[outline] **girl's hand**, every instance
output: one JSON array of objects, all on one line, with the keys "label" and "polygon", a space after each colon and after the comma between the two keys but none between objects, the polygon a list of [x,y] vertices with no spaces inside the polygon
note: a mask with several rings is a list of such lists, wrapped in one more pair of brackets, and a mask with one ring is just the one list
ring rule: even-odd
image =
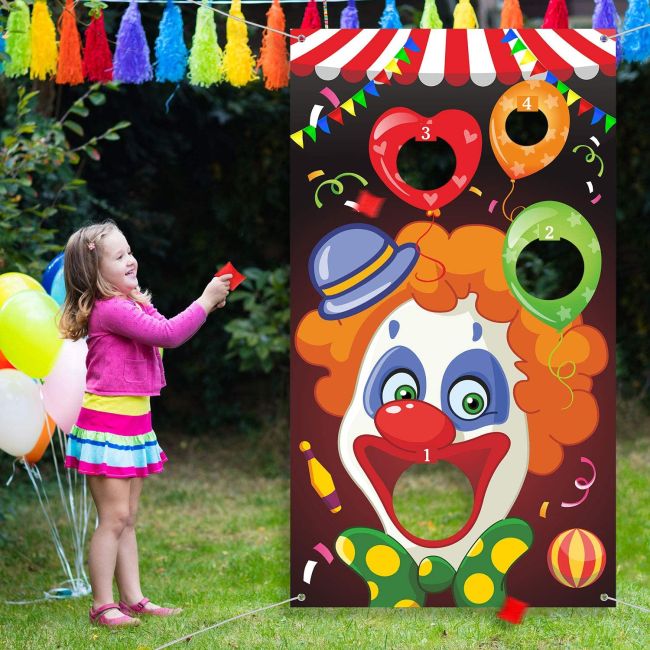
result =
[{"label": "girl's hand", "polygon": [[205,288],[203,293],[197,301],[204,309],[206,313],[210,313],[219,306],[224,306],[220,304],[225,303],[225,299],[229,293],[230,281],[232,274],[225,274],[211,280]]}]

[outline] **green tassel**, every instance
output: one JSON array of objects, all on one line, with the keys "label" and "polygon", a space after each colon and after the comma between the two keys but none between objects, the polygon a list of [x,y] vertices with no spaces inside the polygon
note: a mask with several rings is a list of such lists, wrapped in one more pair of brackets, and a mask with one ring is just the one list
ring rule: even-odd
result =
[{"label": "green tassel", "polygon": [[443,25],[439,15],[435,0],[425,0],[423,11],[420,24],[420,28],[433,28],[438,29],[443,27]]},{"label": "green tassel", "polygon": [[6,54],[11,58],[5,63],[4,72],[9,78],[28,74],[31,58],[31,46],[30,13],[27,4],[22,0],[15,0],[10,7],[10,12],[7,24],[6,43]]},{"label": "green tassel", "polygon": [[223,69],[223,53],[218,43],[214,13],[203,0],[203,5],[198,9],[196,24],[189,61],[188,77],[192,85],[207,87],[222,81],[224,76]]}]

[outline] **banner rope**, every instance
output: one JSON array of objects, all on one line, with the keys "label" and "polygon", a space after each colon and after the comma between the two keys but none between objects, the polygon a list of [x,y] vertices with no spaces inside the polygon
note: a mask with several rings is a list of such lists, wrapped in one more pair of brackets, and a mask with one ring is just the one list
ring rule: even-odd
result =
[{"label": "banner rope", "polygon": [[612,40],[624,35],[643,29],[650,27],[650,23],[646,23],[648,24],[641,25],[615,34],[610,36],[604,35],[606,34],[601,35],[600,39],[603,43],[608,40]]},{"label": "banner rope", "polygon": [[605,593],[600,596],[601,601],[605,601],[609,600],[638,609],[644,612],[650,613],[650,609],[646,608],[617,599],[612,597]]},{"label": "banner rope", "polygon": [[296,600],[303,602],[306,596],[302,593],[288,599],[247,612],[240,614],[197,631],[159,646],[154,649],[157,650],[161,650],[183,641],[189,641],[195,636],[208,631],[214,629],[227,623],[256,613],[283,605]]}]

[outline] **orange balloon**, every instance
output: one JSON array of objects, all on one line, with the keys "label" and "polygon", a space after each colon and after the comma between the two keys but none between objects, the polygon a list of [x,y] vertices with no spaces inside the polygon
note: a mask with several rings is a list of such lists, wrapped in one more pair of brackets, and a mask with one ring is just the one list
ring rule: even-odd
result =
[{"label": "orange balloon", "polygon": [[[490,142],[497,161],[508,176],[514,180],[534,174],[547,166],[558,156],[567,141],[570,122],[570,113],[564,97],[557,88],[547,82],[536,80],[529,80],[520,82],[506,90],[495,105],[491,115],[489,129]],[[532,112],[541,111],[547,119],[547,132],[542,140],[530,146],[521,145],[512,140],[506,131],[506,120],[513,111]]]},{"label": "orange balloon", "polygon": [[42,457],[47,447],[54,432],[56,426],[54,420],[48,415],[46,415],[46,420],[44,424],[38,440],[31,451],[25,455],[25,460],[32,465],[36,464]]},{"label": "orange balloon", "polygon": [[2,352],[1,350],[0,352],[0,370],[3,369],[14,369],[14,367],[6,358]]}]

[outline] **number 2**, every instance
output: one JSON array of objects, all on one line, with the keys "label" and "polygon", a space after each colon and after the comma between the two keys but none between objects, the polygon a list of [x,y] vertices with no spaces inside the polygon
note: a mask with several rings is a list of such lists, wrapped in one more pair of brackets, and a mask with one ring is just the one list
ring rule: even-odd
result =
[{"label": "number 2", "polygon": [[547,226],[545,227],[546,231],[546,234],[544,238],[546,240],[552,240],[554,235],[554,227],[552,226]]}]

